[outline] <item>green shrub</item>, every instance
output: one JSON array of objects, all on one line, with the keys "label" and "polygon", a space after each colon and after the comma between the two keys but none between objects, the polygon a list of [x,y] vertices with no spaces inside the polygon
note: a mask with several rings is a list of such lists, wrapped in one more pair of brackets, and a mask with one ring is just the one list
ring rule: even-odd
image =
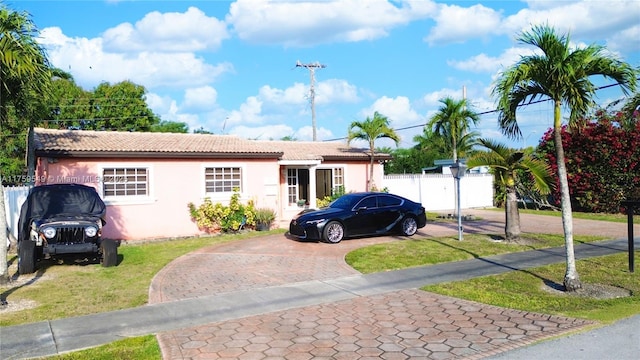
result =
[{"label": "green shrub", "polygon": [[203,203],[197,206],[190,202],[188,206],[191,217],[196,223],[199,228],[209,233],[235,231],[239,230],[244,221],[244,223],[251,226],[255,225],[256,219],[256,211],[252,200],[245,205],[240,202],[240,194],[236,188],[230,199],[228,206],[218,203],[213,203],[209,197],[205,198]]},{"label": "green shrub", "polygon": [[317,206],[318,208],[322,208],[327,207],[330,203],[346,193],[345,190],[344,186],[338,186],[333,189],[332,192],[331,196],[326,196],[322,199],[318,198],[316,200]]},{"label": "green shrub", "polygon": [[255,210],[255,220],[256,224],[268,224],[272,223],[275,219],[276,215],[274,211],[272,209],[268,208],[258,208],[256,209]]}]

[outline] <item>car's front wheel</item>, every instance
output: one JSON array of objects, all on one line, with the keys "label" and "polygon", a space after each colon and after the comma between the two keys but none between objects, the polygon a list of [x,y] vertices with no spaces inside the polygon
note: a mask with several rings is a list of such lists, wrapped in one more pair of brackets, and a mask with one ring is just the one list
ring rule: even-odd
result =
[{"label": "car's front wheel", "polygon": [[101,242],[102,260],[102,267],[111,267],[117,265],[117,245],[115,241],[110,239],[106,239]]},{"label": "car's front wheel", "polygon": [[324,231],[324,238],[327,242],[332,243],[339,243],[344,237],[344,226],[339,222],[335,221],[331,221],[325,226]]},{"label": "car's front wheel", "polygon": [[36,258],[36,246],[35,242],[27,240],[19,241],[18,248],[18,271],[20,275],[25,274],[29,274],[35,272]]},{"label": "car's front wheel", "polygon": [[416,233],[418,228],[416,219],[410,216],[405,218],[404,218],[401,223],[401,231],[403,235],[408,236],[412,236]]}]

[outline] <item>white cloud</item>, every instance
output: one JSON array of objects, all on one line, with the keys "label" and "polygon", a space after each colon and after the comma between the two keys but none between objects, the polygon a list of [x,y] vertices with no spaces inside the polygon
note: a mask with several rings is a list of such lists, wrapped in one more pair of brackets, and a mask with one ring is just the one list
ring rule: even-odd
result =
[{"label": "white cloud", "polygon": [[199,116],[195,114],[176,114],[175,118],[173,121],[185,123],[187,124],[190,132],[191,132],[196,129],[199,129],[202,125],[201,121]]},{"label": "white cloud", "polygon": [[436,9],[433,1],[401,1],[399,7],[387,0],[343,0],[308,2],[294,1],[238,0],[231,5],[226,21],[233,26],[234,30],[239,38],[252,43],[279,44],[302,47],[318,44],[334,42],[352,42],[376,39],[387,36],[390,29],[406,24],[413,20],[423,18]]},{"label": "white cloud", "polygon": [[183,102],[181,105],[181,111],[198,111],[209,110],[215,108],[217,99],[217,90],[210,86],[202,86],[204,87],[186,89]]},{"label": "white cloud", "polygon": [[115,83],[125,80],[130,80],[150,90],[157,87],[176,87],[205,85],[213,81],[222,74],[233,71],[233,66],[229,63],[222,63],[215,65],[207,64],[204,59],[198,57],[193,53],[153,53],[149,52],[129,53],[113,53],[104,51],[102,39],[72,38],[66,36],[57,28],[46,28],[41,31],[40,43],[47,49],[48,57],[52,64],[59,68],[72,73],[77,83],[86,88],[91,88],[104,81]]},{"label": "white cloud", "polygon": [[389,119],[392,128],[397,128],[409,124],[414,124],[422,120],[422,116],[415,111],[412,107],[409,99],[404,96],[399,96],[395,98],[391,98],[384,96],[375,101],[370,107],[363,109],[360,113],[362,118],[372,118],[376,111],[385,116]]},{"label": "white cloud", "polygon": [[[296,130],[285,124],[275,124],[277,125],[261,126],[253,126],[251,127],[242,125],[234,127],[229,133],[244,138],[260,140],[279,140],[288,136],[293,138],[298,141],[311,141],[313,137],[312,134],[313,131],[311,126],[306,126]],[[319,141],[332,138],[333,134],[327,129],[321,127],[317,129],[317,136]]]},{"label": "white cloud", "polygon": [[627,53],[640,51],[640,25],[636,25],[617,33],[610,37],[607,41],[607,47],[609,50],[613,50]]},{"label": "white cloud", "polygon": [[[257,95],[248,97],[239,109],[231,111],[228,120],[231,125],[243,123],[260,124],[271,121],[290,121],[300,115],[306,115],[309,108],[308,87],[300,83],[296,83],[285,89],[280,89],[265,85],[260,88]],[[343,80],[333,79],[318,83],[316,90],[316,109],[324,104],[352,103],[358,100],[356,87]],[[264,116],[266,112],[270,116]]]},{"label": "white cloud", "polygon": [[[358,101],[357,88],[353,85],[344,80],[336,79],[330,79],[316,84],[315,89],[315,101],[316,105],[342,103],[352,103]],[[309,101],[309,86],[298,82],[283,90],[266,85],[261,87],[258,93],[258,97],[266,103],[274,105],[306,105]]]},{"label": "white cloud", "polygon": [[247,98],[245,102],[241,104],[238,110],[234,110],[230,112],[227,118],[227,126],[233,127],[238,124],[261,124],[264,122],[264,118],[262,114],[261,115],[263,102],[256,96],[252,96]]},{"label": "white cloud", "polygon": [[455,5],[440,5],[440,10],[435,18],[436,24],[424,39],[431,45],[455,42],[464,42],[473,38],[483,38],[496,32],[500,25],[501,15],[498,11],[481,5],[476,5],[466,8]]},{"label": "white cloud", "polygon": [[462,89],[456,89],[444,88],[439,90],[426,94],[422,97],[422,101],[426,106],[438,108],[441,104],[440,100],[445,98],[450,97],[454,99],[462,99]]},{"label": "white cloud", "polygon": [[483,53],[464,60],[459,61],[449,60],[447,64],[455,69],[478,73],[485,72],[492,73],[512,65],[519,61],[521,56],[527,56],[533,54],[533,48],[517,47],[513,47],[505,50],[497,57],[491,57]]},{"label": "white cloud", "polygon": [[165,96],[160,95],[155,93],[147,93],[145,97],[146,97],[146,102],[150,109],[155,113],[161,115],[166,114],[177,111],[177,106],[175,101],[171,97]]},{"label": "white cloud", "polygon": [[618,1],[595,1],[547,2],[529,2],[533,5],[544,5],[522,10],[515,14],[506,18],[501,26],[502,33],[512,36],[530,28],[534,25],[548,24],[556,29],[559,34],[569,34],[572,40],[578,40],[582,38],[594,38],[601,39],[614,38],[619,40],[611,43],[613,50],[630,51],[624,47],[638,48],[638,38],[632,36],[638,31],[633,29],[637,27],[640,16],[640,3],[636,0],[620,0]]},{"label": "white cloud", "polygon": [[290,136],[295,132],[292,128],[286,125],[283,124],[279,125],[274,125],[257,127],[256,125],[251,127],[242,125],[234,127],[229,133],[243,138],[259,140],[278,140],[286,136]]},{"label": "white cloud", "polygon": [[219,48],[223,40],[229,38],[225,23],[215,18],[207,17],[203,11],[191,6],[185,13],[161,13],[156,11],[148,13],[144,18],[133,25],[129,23],[123,23],[113,28],[106,30],[103,35],[105,50],[111,52],[153,51],[172,52],[200,51],[205,50],[215,50]]},{"label": "white cloud", "polygon": [[[297,140],[304,141],[313,141],[313,126],[303,126],[296,131],[294,136]],[[330,130],[323,127],[316,127],[317,141],[321,141],[335,138],[335,136]]]},{"label": "white cloud", "polygon": [[349,83],[348,81],[339,79],[331,79],[317,83],[316,88],[316,96],[317,104],[346,103],[356,103],[359,99],[356,86]]},{"label": "white cloud", "polygon": [[466,60],[460,61],[455,61],[451,60],[447,61],[447,64],[452,67],[461,70],[473,72],[492,72],[497,69],[499,60],[494,57],[490,57],[483,53],[481,53],[470,58]]},{"label": "white cloud", "polygon": [[584,0],[564,0],[560,1],[538,0],[523,0],[527,4],[529,9],[536,10],[544,10],[551,9],[567,5],[571,3],[578,3]]},{"label": "white cloud", "polygon": [[304,84],[300,83],[293,83],[295,84],[285,90],[274,88],[268,85],[263,86],[259,89],[258,96],[266,102],[278,105],[302,104],[307,102],[308,90]]}]

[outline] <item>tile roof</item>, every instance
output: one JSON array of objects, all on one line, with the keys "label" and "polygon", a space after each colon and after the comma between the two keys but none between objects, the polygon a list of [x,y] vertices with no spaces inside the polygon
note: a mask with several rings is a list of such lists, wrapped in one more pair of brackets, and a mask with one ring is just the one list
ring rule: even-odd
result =
[{"label": "tile roof", "polygon": [[[260,141],[245,139],[232,135],[194,134],[136,132],[93,131],[87,130],[65,130],[34,128],[34,139],[36,154],[40,156],[65,156],[88,157],[96,156],[157,157],[227,157],[232,156],[240,158],[274,158],[282,160],[345,160],[368,159],[367,149],[349,147],[345,142]],[[391,157],[386,154],[377,154],[376,158],[387,159]]]},{"label": "tile roof", "polygon": [[262,155],[268,157],[280,157],[281,153],[236,136],[224,135],[167,133],[133,132],[98,131],[82,130],[64,130],[36,128],[34,132],[34,138],[36,153],[81,156],[102,155],[106,154],[117,155],[153,155],[160,156],[193,154],[210,155],[214,154],[239,155]]},{"label": "tile roof", "polygon": [[[368,149],[350,147],[344,142],[283,141],[256,141],[259,143],[270,148],[277,149],[283,152],[282,160],[344,160],[369,159]],[[377,154],[378,157],[387,154]]]}]

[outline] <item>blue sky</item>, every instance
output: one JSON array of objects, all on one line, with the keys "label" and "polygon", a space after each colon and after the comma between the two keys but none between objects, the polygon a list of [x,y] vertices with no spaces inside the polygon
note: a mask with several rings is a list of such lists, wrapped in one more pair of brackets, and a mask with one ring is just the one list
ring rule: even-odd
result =
[{"label": "blue sky", "polygon": [[[569,32],[574,46],[594,43],[606,46],[608,50],[634,66],[640,66],[640,1],[559,1],[541,0],[519,1],[387,1],[383,0],[289,1],[245,0],[227,1],[21,1],[3,1],[10,9],[28,11],[40,31],[41,40],[53,65],[70,72],[78,84],[89,91],[104,81],[112,83],[129,80],[146,87],[148,105],[164,120],[186,122],[192,131],[201,127],[217,134],[233,134],[247,138],[268,140],[291,136],[299,140],[312,140],[312,115],[309,97],[310,74],[307,68],[295,67],[297,60],[304,64],[319,63],[327,67],[315,71],[315,105],[318,140],[344,139],[350,122],[365,119],[377,111],[387,116],[402,138],[399,147],[414,146],[413,138],[439,107],[438,100],[448,96],[461,99],[464,92],[476,111],[483,113],[477,129],[483,137],[495,139],[515,147],[536,145],[544,132],[552,125],[552,107],[548,102],[523,108],[517,114],[524,138],[517,140],[505,138],[498,129],[494,100],[490,96],[493,81],[499,72],[533,50],[514,42],[516,35],[534,24],[548,23],[564,34]],[[599,103],[604,104],[622,97],[622,91],[615,87],[597,92]],[[598,86],[611,83],[601,78],[592,78]]]}]

